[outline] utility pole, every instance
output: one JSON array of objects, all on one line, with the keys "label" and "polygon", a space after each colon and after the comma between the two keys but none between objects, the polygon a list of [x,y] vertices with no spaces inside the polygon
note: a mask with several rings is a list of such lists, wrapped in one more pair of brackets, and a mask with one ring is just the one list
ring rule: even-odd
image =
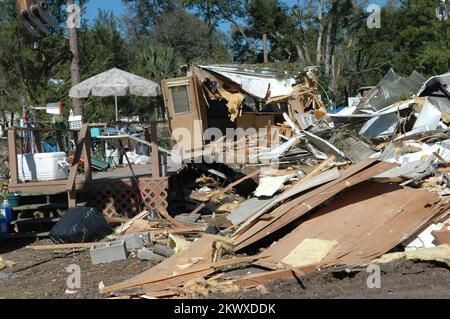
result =
[{"label": "utility pole", "polygon": [[[71,78],[72,86],[79,84],[81,80],[80,74],[79,57],[78,44],[77,23],[74,21],[69,21],[68,25],[69,27],[69,41],[70,49],[72,56],[71,66],[70,68],[71,74]],[[73,102],[73,111],[74,115],[83,115],[82,100],[74,97]],[[67,8],[72,8],[73,8],[70,12],[68,9],[69,17],[75,20],[81,18],[76,14],[81,14],[74,7],[74,0],[67,0]]]}]

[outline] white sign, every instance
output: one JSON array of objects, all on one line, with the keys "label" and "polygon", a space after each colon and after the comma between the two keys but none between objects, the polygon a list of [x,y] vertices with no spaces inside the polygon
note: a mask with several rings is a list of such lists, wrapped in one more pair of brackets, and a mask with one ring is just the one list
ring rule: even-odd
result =
[{"label": "white sign", "polygon": [[57,115],[61,115],[62,113],[62,106],[61,102],[57,102],[59,103],[50,103],[46,105],[46,112],[49,114]]},{"label": "white sign", "polygon": [[348,100],[348,107],[354,107],[358,106],[358,105],[360,102],[360,98],[358,97],[349,97]]},{"label": "white sign", "polygon": [[82,116],[69,116],[69,120],[68,118],[69,124],[69,128],[72,130],[80,130],[82,126]]}]

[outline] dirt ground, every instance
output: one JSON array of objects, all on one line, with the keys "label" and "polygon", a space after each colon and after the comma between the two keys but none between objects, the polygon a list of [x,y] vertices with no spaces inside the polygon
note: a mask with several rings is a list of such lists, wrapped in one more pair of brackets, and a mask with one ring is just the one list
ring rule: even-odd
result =
[{"label": "dirt ground", "polygon": [[369,274],[365,268],[350,272],[332,272],[323,270],[309,275],[298,281],[292,280],[279,282],[269,285],[263,289],[242,292],[231,295],[210,295],[209,298],[222,298],[245,299],[251,298],[262,299],[268,298],[273,299],[334,299],[338,298],[349,299],[355,299],[382,298],[386,299],[395,298],[403,299],[408,298],[416,299],[421,298],[434,299],[441,298],[450,299],[450,269],[446,264],[440,263],[417,262],[409,260],[403,260],[381,265],[380,288],[368,288],[367,283]]},{"label": "dirt ground", "polygon": [[[105,265],[92,265],[88,250],[64,256],[67,252],[37,251],[25,248],[30,242],[14,240],[16,241],[5,241],[0,243],[0,255],[5,260],[10,260],[18,263],[13,268],[0,270],[0,298],[18,298],[59,299],[63,298],[72,299],[78,298],[82,299],[103,298],[108,296],[101,295],[98,291],[99,283],[103,281],[105,285],[113,284],[129,278],[144,271],[153,265],[149,262],[130,257],[124,261],[115,262]],[[66,294],[67,284],[67,279],[70,274],[66,270],[68,266],[74,264],[79,265],[81,270],[81,287],[76,294]],[[51,240],[43,240],[32,244],[50,244]],[[29,266],[52,258],[56,258],[46,262],[27,269]]]},{"label": "dirt ground", "polygon": [[[71,299],[76,298],[85,299],[109,297],[99,294],[98,288],[99,282],[109,285],[129,278],[151,267],[152,263],[129,257],[126,261],[116,262],[106,265],[92,265],[87,250],[65,256],[61,252],[57,253],[50,251],[37,251],[24,248],[32,242],[14,240],[1,242],[0,255],[5,260],[10,260],[18,263],[12,268],[0,270],[0,299],[7,298],[32,298],[59,299],[64,298]],[[369,289],[366,284],[369,274],[364,269],[349,273],[343,272],[335,273],[328,271],[317,272],[301,279],[301,283],[297,281],[282,281],[268,286],[263,289],[236,293],[229,295],[210,295],[209,298],[226,298],[235,299],[258,298],[417,298],[450,298],[450,269],[446,264],[406,261],[398,261],[381,266],[381,288]],[[66,293],[67,286],[66,282],[69,275],[65,268],[75,263],[81,267],[81,287],[75,295]],[[43,244],[51,242],[44,240],[33,244]]]}]

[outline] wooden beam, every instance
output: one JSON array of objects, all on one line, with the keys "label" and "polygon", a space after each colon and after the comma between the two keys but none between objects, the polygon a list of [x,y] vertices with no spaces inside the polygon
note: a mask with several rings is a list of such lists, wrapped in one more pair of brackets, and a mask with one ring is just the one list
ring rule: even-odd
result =
[{"label": "wooden beam", "polygon": [[38,251],[49,250],[54,250],[75,249],[86,249],[90,248],[95,245],[101,244],[103,242],[94,242],[92,243],[84,243],[64,244],[58,244],[44,245],[26,246],[27,249],[40,250]]},{"label": "wooden beam", "polygon": [[15,129],[9,129],[8,132],[8,142],[9,160],[10,170],[11,184],[13,185],[17,185],[19,180],[18,170],[17,155],[17,138]]},{"label": "wooden beam", "polygon": [[157,129],[157,124],[152,122],[151,127],[151,145],[152,143],[151,150],[152,174],[153,177],[158,178],[160,177],[160,162],[158,146]]}]

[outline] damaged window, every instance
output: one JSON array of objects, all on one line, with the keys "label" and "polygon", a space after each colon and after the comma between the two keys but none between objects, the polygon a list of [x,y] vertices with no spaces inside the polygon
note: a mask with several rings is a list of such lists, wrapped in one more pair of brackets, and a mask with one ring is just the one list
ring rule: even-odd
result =
[{"label": "damaged window", "polygon": [[186,113],[191,112],[191,108],[189,96],[188,87],[187,85],[184,85],[180,86],[175,86],[170,88],[173,103],[174,111],[177,114]]}]

